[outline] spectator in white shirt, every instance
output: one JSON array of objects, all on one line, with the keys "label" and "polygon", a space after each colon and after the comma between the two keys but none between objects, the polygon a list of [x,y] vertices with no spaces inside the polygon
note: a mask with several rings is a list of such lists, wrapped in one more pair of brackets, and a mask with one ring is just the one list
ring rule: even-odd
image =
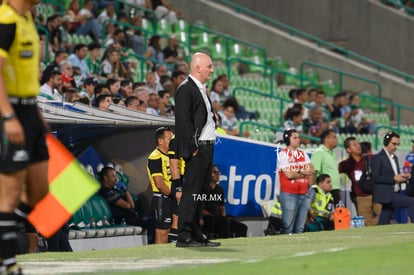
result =
[{"label": "spectator in white shirt", "polygon": [[149,114],[155,115],[159,115],[159,109],[160,99],[158,94],[156,93],[150,93],[149,96],[148,102],[148,106],[146,112]]},{"label": "spectator in white shirt", "polygon": [[59,92],[58,89],[61,85],[62,81],[61,74],[59,71],[51,71],[49,74],[49,78],[40,88],[40,92],[38,96],[37,95],[37,100],[42,101],[49,100],[53,100],[62,101],[62,96]]},{"label": "spectator in white shirt", "polygon": [[106,4],[105,8],[98,17],[97,20],[100,25],[101,25],[107,20],[116,20],[117,18],[117,16],[115,12],[115,7],[113,3],[110,2]]}]

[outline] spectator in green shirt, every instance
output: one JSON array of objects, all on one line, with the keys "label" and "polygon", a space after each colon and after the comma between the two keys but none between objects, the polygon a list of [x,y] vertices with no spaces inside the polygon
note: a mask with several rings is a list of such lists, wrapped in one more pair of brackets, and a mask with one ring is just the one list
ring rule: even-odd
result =
[{"label": "spectator in green shirt", "polygon": [[322,174],[326,174],[330,176],[332,184],[332,188],[331,193],[334,199],[334,203],[335,207],[341,200],[340,179],[338,168],[338,161],[333,149],[337,147],[338,140],[335,132],[331,129],[326,129],[321,135],[321,144],[319,148],[313,153],[311,157],[311,161],[313,165],[316,172],[316,177]]},{"label": "spectator in green shirt", "polygon": [[98,77],[100,72],[100,59],[99,61],[100,54],[101,44],[97,42],[91,42],[88,46],[88,51],[89,53],[85,60],[88,66],[90,74],[94,77]]}]

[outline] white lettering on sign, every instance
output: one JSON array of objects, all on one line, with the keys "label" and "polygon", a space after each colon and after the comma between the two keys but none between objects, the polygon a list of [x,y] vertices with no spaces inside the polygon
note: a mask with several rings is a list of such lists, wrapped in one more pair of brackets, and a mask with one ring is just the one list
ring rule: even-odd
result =
[{"label": "white lettering on sign", "polygon": [[[248,174],[243,177],[237,174],[236,166],[230,166],[228,177],[221,175],[220,180],[228,179],[228,183],[227,202],[232,205],[245,205],[248,203],[249,193],[249,189],[252,184],[254,187],[254,196],[255,202],[259,204],[263,201],[267,201],[271,199],[274,194],[273,187],[274,184],[271,175],[263,174],[257,176],[252,174]],[[241,189],[241,193],[236,193],[236,186],[242,184]],[[262,189],[264,186],[264,194],[262,194]],[[238,187],[237,190],[240,190]]]}]

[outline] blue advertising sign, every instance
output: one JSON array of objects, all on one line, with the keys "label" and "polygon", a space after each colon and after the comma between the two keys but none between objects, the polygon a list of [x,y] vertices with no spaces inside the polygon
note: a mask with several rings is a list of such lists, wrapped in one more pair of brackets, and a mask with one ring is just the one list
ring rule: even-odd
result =
[{"label": "blue advertising sign", "polygon": [[223,187],[225,193],[226,203],[226,211],[227,215],[240,216],[263,216],[260,204],[263,201],[273,200],[275,198],[276,184],[276,172],[277,146],[256,141],[227,136],[218,136],[215,146],[214,157],[214,162],[218,167],[221,173],[219,185]]}]

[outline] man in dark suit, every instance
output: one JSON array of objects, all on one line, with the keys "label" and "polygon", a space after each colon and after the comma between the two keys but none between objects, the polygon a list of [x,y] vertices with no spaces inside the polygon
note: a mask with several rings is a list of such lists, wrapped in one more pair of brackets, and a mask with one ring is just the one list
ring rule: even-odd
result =
[{"label": "man in dark suit", "polygon": [[206,89],[205,84],[209,79],[214,70],[211,58],[207,55],[203,53],[195,53],[192,57],[190,65],[190,74],[186,80],[178,87],[175,98],[176,108],[175,120],[176,138],[178,146],[178,155],[185,160],[185,170],[181,201],[180,201],[178,214],[179,218],[177,247],[204,246],[219,246],[221,243],[210,242],[207,238],[201,231],[199,222],[201,217],[201,207],[209,184],[211,173],[210,173],[213,157],[213,150],[216,137],[215,130],[216,122],[216,115],[213,110],[212,105],[206,93]]},{"label": "man in dark suit", "polygon": [[400,173],[398,160],[395,153],[400,143],[400,136],[394,132],[388,132],[384,137],[384,148],[378,153],[374,155],[371,162],[372,168],[372,176],[374,183],[374,187],[373,202],[382,204],[382,209],[378,224],[380,225],[389,224],[391,220],[393,211],[398,208],[407,208],[411,222],[414,223],[414,199],[401,194],[399,192],[403,183],[407,183],[411,176],[410,173]]}]

